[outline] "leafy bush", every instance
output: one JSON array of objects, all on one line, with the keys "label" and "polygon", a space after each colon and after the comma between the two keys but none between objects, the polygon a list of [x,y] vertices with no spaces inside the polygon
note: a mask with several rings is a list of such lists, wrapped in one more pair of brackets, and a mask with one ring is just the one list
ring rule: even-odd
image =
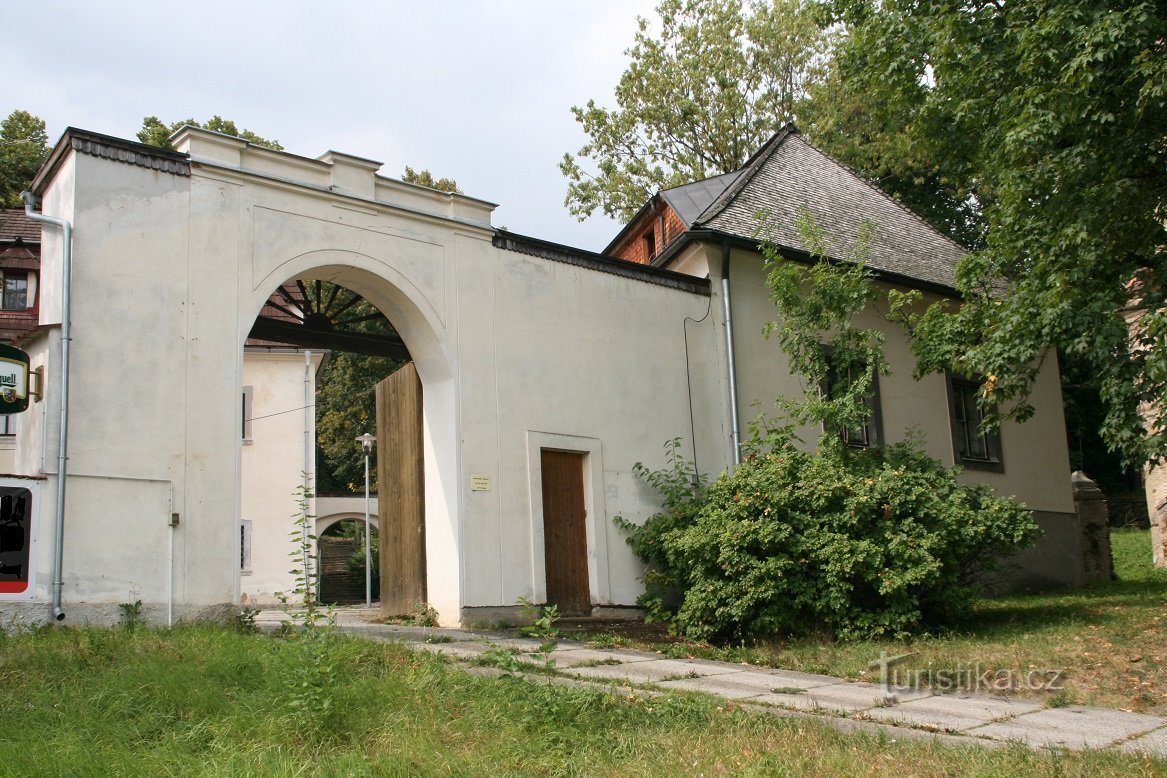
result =
[{"label": "leafy bush", "polygon": [[698,640],[726,640],[823,632],[838,638],[898,637],[951,622],[970,604],[980,578],[1001,555],[1034,542],[1039,532],[1028,511],[1013,500],[997,497],[985,486],[958,484],[956,472],[917,451],[911,442],[875,449],[850,449],[832,438],[823,438],[816,453],[796,449],[788,427],[769,433],[732,473],[723,475],[707,490],[690,484],[687,463],[676,454],[677,441],[670,442],[670,468],[641,473],[665,497],[665,509],[640,526],[619,520],[633,549],[650,567],[641,603],[652,617],[667,619],[677,631]]}]

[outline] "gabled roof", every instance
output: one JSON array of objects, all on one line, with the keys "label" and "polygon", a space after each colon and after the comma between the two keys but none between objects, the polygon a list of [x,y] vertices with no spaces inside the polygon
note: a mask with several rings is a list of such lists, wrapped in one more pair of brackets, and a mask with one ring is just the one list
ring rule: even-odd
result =
[{"label": "gabled roof", "polygon": [[39,224],[26,216],[23,209],[1,209],[0,214],[0,242],[14,242],[18,240],[23,243],[34,243],[39,244],[41,240],[41,228]]},{"label": "gabled roof", "polygon": [[[874,271],[949,288],[955,287],[955,264],[968,251],[924,222],[920,217],[840,163],[806,142],[792,125],[774,135],[714,197],[701,214],[687,224],[691,230],[707,230],[740,239],[756,241],[759,212],[768,213],[768,236],[775,245],[806,252],[795,226],[800,207],[805,205],[833,241],[832,258],[844,258],[853,246],[861,224],[870,220],[875,226],[875,234],[869,244],[868,266]],[[713,190],[726,176],[698,182]]]}]

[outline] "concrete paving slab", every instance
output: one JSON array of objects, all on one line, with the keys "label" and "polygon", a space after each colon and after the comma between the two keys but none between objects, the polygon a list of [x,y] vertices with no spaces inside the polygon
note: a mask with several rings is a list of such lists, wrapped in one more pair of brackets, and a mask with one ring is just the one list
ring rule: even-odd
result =
[{"label": "concrete paving slab", "polygon": [[1014,739],[1033,745],[1073,748],[1104,748],[1116,742],[1152,732],[1167,725],[1167,719],[1122,711],[1068,707],[1055,709],[1046,709],[1018,716],[1003,722],[989,724],[967,730],[967,734],[1002,739]]},{"label": "concrete paving slab", "polygon": [[784,688],[781,684],[776,683],[774,675],[767,673],[743,671],[695,678],[685,678],[663,682],[659,685],[664,689],[702,692],[729,699],[747,699],[769,694],[776,688]]},{"label": "concrete paving slab", "polygon": [[858,682],[859,683],[840,683],[833,685],[815,687],[807,690],[804,695],[822,710],[840,710],[849,712],[869,710],[886,704],[885,689],[881,685]]},{"label": "concrete paving slab", "polygon": [[579,677],[628,681],[634,683],[657,683],[669,680],[722,674],[736,672],[736,668],[730,665],[700,664],[693,662],[664,659],[656,659],[649,661],[624,663],[619,665],[605,665],[564,668],[564,671]]},{"label": "concrete paving slab", "polygon": [[840,679],[834,677],[787,670],[760,670],[773,678],[773,688],[800,689],[804,690],[823,686],[840,684]]},{"label": "concrete paving slab", "polygon": [[1129,753],[1143,753],[1167,759],[1167,726],[1122,743],[1118,746],[1119,750]]},{"label": "concrete paving slab", "polygon": [[779,707],[798,711],[815,712],[831,711],[838,712],[846,712],[853,709],[825,706],[817,700],[811,698],[804,692],[784,692],[764,694],[750,698],[749,702]]},{"label": "concrete paving slab", "polygon": [[998,699],[979,695],[934,695],[919,699],[905,700],[889,707],[870,709],[864,714],[871,718],[953,732],[958,732],[991,723],[1006,717],[1013,717],[1042,709],[1040,704],[1028,701]]},{"label": "concrete paving slab", "polygon": [[591,665],[595,666],[625,664],[639,662],[657,661],[652,655],[629,652],[621,652],[583,648],[560,648],[550,653],[550,658],[554,660],[556,668],[576,667],[582,665]]}]

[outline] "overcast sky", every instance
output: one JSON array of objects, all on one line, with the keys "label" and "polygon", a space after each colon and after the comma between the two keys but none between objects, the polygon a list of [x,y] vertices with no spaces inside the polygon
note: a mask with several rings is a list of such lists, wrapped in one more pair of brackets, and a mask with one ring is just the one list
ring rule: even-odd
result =
[{"label": "overcast sky", "polygon": [[427,0],[371,2],[245,2],[139,3],[124,1],[0,0],[0,28],[5,31],[3,74],[0,78],[0,117],[19,107],[45,119],[53,143],[69,125],[133,140],[144,116],[157,115],[166,122],[222,115],[300,155],[315,157],[331,149],[384,162],[381,174],[399,178],[406,165],[456,179],[464,193],[499,204],[492,221],[513,231],[591,250],[602,250],[619,226],[598,215],[581,224],[562,206],[567,184],[556,166],[565,151],[575,152],[586,140],[569,110],[591,98],[608,108],[635,33],[637,14],[652,17],[655,0]]}]

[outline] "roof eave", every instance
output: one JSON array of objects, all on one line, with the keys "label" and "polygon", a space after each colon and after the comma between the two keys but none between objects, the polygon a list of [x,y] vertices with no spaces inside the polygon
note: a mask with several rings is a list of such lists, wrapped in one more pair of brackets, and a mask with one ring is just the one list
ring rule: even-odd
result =
[{"label": "roof eave", "polygon": [[[687,231],[672,241],[666,249],[652,261],[652,266],[667,269],[668,264],[689,244],[702,242],[727,243],[732,247],[759,253],[759,241],[724,231],[706,228],[698,228]],[[937,294],[959,300],[961,295],[955,287],[894,272],[868,266],[868,270],[879,280],[901,286]],[[810,264],[816,261],[815,257],[803,249],[778,244],[777,249],[785,258],[805,264]],[[834,264],[847,264],[847,260],[827,256],[827,262]]]},{"label": "roof eave", "polygon": [[71,151],[84,151],[86,146],[98,146],[132,155],[135,160],[148,159],[161,163],[153,166],[159,169],[186,169],[189,175],[189,155],[149,145],[72,127],[67,127],[33,180],[29,190],[38,196],[42,194],[49,181],[54,177]]}]

